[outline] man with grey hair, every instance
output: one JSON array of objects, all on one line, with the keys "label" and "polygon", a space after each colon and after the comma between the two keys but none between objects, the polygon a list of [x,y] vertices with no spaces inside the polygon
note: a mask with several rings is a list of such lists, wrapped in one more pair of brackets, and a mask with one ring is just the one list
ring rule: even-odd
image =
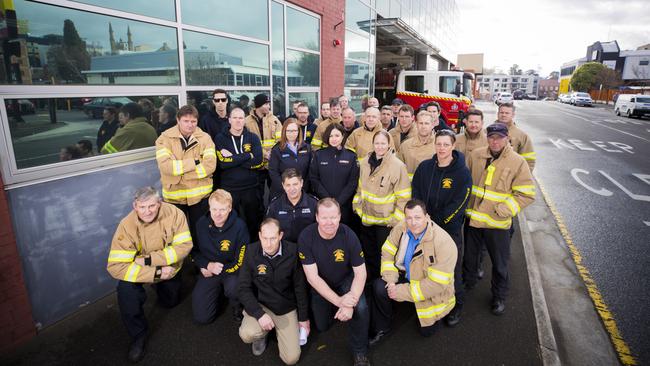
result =
[{"label": "man with grey hair", "polygon": [[[345,148],[349,149],[356,153],[359,161],[364,158],[373,150],[373,137],[375,133],[383,129],[380,120],[380,111],[375,107],[368,107],[364,114],[365,118],[362,124],[362,126],[354,130],[349,136],[345,144]],[[390,145],[390,149],[394,151],[394,145],[391,138]]]},{"label": "man with grey hair", "polygon": [[176,306],[180,301],[181,276],[179,274],[184,259],[192,249],[192,241],[186,218],[183,212],[172,204],[162,202],[158,191],[152,187],[139,188],[135,194],[132,211],[119,223],[112,241],[108,258],[107,269],[111,276],[118,280],[117,290],[118,302],[122,319],[133,341],[129,349],[128,358],[130,362],[138,362],[144,358],[148,327],[143,308],[146,298],[144,284],[153,284],[157,294],[158,303],[164,307],[170,308]]}]

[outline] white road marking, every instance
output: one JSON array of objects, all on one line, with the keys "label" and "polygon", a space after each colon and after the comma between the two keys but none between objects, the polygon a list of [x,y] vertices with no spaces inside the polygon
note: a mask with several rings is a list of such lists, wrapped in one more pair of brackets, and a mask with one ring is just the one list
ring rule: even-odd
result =
[{"label": "white road marking", "polygon": [[650,226],[650,222],[646,221],[643,221],[646,226]]}]

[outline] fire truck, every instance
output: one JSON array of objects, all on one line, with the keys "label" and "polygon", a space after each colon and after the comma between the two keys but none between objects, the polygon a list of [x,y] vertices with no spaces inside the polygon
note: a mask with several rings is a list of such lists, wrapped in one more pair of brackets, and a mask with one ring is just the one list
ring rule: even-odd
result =
[{"label": "fire truck", "polygon": [[447,124],[451,127],[455,129],[458,124],[465,116],[472,101],[474,77],[472,73],[460,71],[403,71],[398,75],[396,97],[401,99],[406,103],[410,105],[417,111],[422,105],[432,101],[438,102],[441,107],[441,115]]}]

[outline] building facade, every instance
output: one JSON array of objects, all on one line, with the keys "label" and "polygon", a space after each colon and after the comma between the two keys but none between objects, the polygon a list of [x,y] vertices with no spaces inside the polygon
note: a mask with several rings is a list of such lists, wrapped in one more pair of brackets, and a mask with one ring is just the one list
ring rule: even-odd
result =
[{"label": "building facade", "polygon": [[[268,93],[276,116],[288,116],[292,100],[307,101],[315,117],[321,101],[343,94],[351,96],[351,106],[360,111],[362,97],[377,94],[377,74],[397,73],[402,69],[446,68],[455,57],[453,28],[459,12],[454,0],[331,0],[248,0],[244,2],[215,0],[159,0],[154,3],[142,0],[124,2],[51,0],[38,1],[14,0],[0,2],[6,26],[0,29],[2,63],[0,67],[0,165],[2,178],[0,256],[7,275],[0,276],[1,302],[0,349],[8,347],[113,291],[115,283],[104,270],[111,237],[120,219],[130,210],[131,193],[145,184],[160,187],[153,146],[101,156],[96,145],[103,109],[137,101],[148,108],[147,117],[157,124],[160,106],[193,104],[204,114],[210,106],[212,89],[226,88],[234,104],[249,108],[255,94]],[[68,150],[82,139],[94,144],[93,155],[71,157]]]},{"label": "building facade", "polygon": [[482,75],[477,77],[477,82],[479,93],[482,96],[488,95],[489,98],[499,92],[513,92],[517,90],[521,90],[525,92],[525,94],[533,94],[537,95],[538,89],[539,76],[535,75],[517,75],[495,74],[488,75]]}]

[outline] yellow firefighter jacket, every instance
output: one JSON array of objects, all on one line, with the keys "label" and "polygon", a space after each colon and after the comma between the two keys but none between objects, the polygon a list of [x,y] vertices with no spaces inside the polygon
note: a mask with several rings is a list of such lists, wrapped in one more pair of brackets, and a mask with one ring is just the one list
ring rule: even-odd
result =
[{"label": "yellow firefighter jacket", "polygon": [[353,210],[361,219],[363,224],[368,226],[372,225],[395,226],[404,219],[404,206],[411,197],[411,189],[406,167],[392,152],[388,152],[376,169],[371,174],[371,167],[368,161],[370,157],[365,157],[360,163],[360,173],[357,191],[353,199]]},{"label": "yellow firefighter jacket", "polygon": [[478,148],[487,146],[488,145],[486,132],[483,128],[476,137],[472,138],[469,134],[467,130],[462,134],[456,135],[455,150],[464,153],[466,165],[469,160],[470,153]]},{"label": "yellow firefighter jacket", "polygon": [[261,133],[257,122],[258,118],[255,114],[254,110],[245,118],[245,127],[252,133],[259,137],[262,145],[263,153],[263,169],[268,169],[268,161],[267,156],[270,156],[270,152],[273,147],[280,140],[282,131],[282,124],[278,118],[269,112],[262,120],[262,124],[263,134]]},{"label": "yellow firefighter jacket", "polygon": [[[409,268],[410,275],[409,282],[396,285],[398,301],[414,302],[419,321],[422,327],[430,326],[450,312],[455,305],[454,270],[457,258],[457,248],[452,238],[441,228],[429,219],[424,236],[416,247]],[[409,240],[406,223],[403,221],[394,227],[381,248],[381,278],[388,283],[397,283],[399,278],[399,272],[404,270],[403,262]]]},{"label": "yellow firefighter jacket", "polygon": [[319,149],[328,147],[328,141],[323,141],[323,136],[328,127],[334,123],[342,124],[342,120],[340,117],[338,118],[329,117],[329,118],[321,120],[318,124],[311,142],[312,149],[315,151]]},{"label": "yellow firefighter jacket", "polygon": [[[361,126],[352,131],[346,140],[345,147],[346,148],[356,153],[359,161],[367,156],[374,150],[373,141],[373,137],[375,133],[383,129],[383,127],[379,121],[371,131],[366,127],[365,122]],[[395,145],[392,137],[389,141],[389,149],[393,151]]]},{"label": "yellow firefighter jacket", "polygon": [[398,122],[395,127],[389,131],[393,139],[395,146],[395,152],[399,152],[401,148],[401,144],[406,142],[413,138],[416,138],[417,134],[417,129],[414,121],[410,128],[404,141],[401,141],[401,138],[400,138],[402,130],[401,131],[401,127]]},{"label": "yellow firefighter jacket", "polygon": [[144,117],[139,117],[131,120],[123,127],[118,129],[114,136],[101,148],[101,154],[108,154],[154,146],[153,145],[157,137],[156,130],[148,123]]},{"label": "yellow firefighter jacket", "polygon": [[198,127],[187,141],[182,137],[179,128],[175,126],[163,132],[156,142],[156,158],[161,175],[162,191],[164,201],[176,204],[193,205],[210,195],[213,185],[212,175],[217,165],[215,146],[210,136]]},{"label": "yellow firefighter jacket", "polygon": [[404,141],[397,155],[399,159],[405,163],[410,181],[412,179],[415,171],[420,163],[425,160],[431,159],[435,153],[435,139],[432,134],[424,143],[421,142],[419,136],[415,136]]},{"label": "yellow firefighter jacket", "polygon": [[479,148],[471,153],[468,166],[472,176],[473,185],[466,213],[470,221],[470,226],[477,228],[504,229],[510,229],[512,218],[525,207],[534,201],[535,189],[530,170],[524,158],[515,153],[510,145],[506,145],[497,159],[493,160],[488,147]]},{"label": "yellow firefighter jacket", "polygon": [[509,136],[510,143],[515,151],[525,159],[532,173],[536,162],[536,154],[534,151],[532,139],[522,130],[517,127],[513,122],[512,124],[508,126]]},{"label": "yellow firefighter jacket", "polygon": [[[140,220],[135,211],[131,211],[119,224],[113,238],[108,259],[107,269],[111,276],[119,280],[137,283],[152,283],[158,281],[154,278],[157,267],[170,266],[176,268],[175,275],[181,269],[183,261],[192,248],[192,240],[184,213],[173,205],[162,202],[158,215],[152,223],[145,223]],[[150,257],[150,265],[141,266],[135,263],[136,257]]]}]

